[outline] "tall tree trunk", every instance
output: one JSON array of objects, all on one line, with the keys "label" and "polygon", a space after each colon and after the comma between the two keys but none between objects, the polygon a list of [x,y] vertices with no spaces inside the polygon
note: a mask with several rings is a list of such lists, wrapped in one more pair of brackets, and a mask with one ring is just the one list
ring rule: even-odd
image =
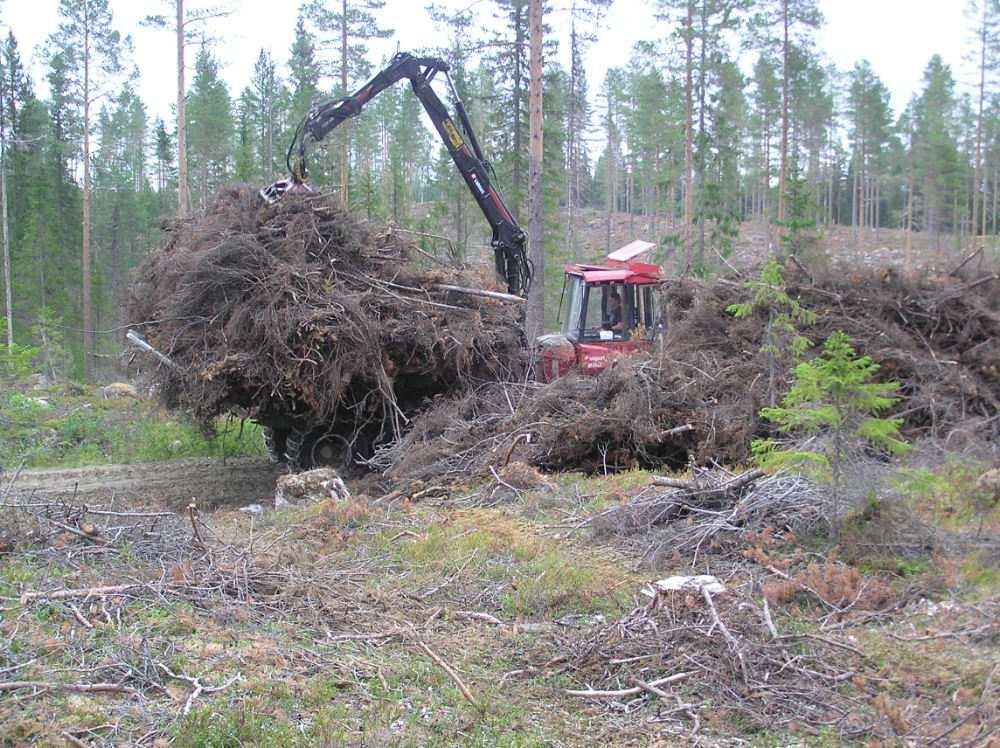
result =
[{"label": "tall tree trunk", "polygon": [[699,70],[699,83],[698,170],[697,178],[698,186],[698,240],[695,264],[700,273],[704,271],[705,230],[704,205],[705,179],[705,131],[706,57],[707,13],[706,0],[702,0],[701,8]]},{"label": "tall tree trunk", "polygon": [[615,164],[613,106],[612,96],[609,88],[607,106],[607,132],[608,136],[607,145],[606,186],[606,223],[605,252],[611,252],[611,230],[612,216],[615,206],[614,202]]},{"label": "tall tree trunk", "polygon": [[7,344],[9,352],[13,352],[13,315],[12,292],[12,277],[8,215],[8,206],[6,176],[6,131],[3,121],[2,103],[0,106],[0,220],[2,220],[2,230],[5,302]]},{"label": "tall tree trunk", "polygon": [[997,186],[1000,176],[1000,166],[995,161],[993,168],[993,176],[991,181],[992,193],[992,203],[991,220],[990,224],[991,228],[990,233],[996,235],[997,225],[998,199],[1000,196]]},{"label": "tall tree trunk", "polygon": [[186,104],[185,87],[185,25],[183,0],[175,0],[176,6],[177,88],[177,101],[176,106],[177,120],[176,124],[177,134],[178,182],[178,217],[183,218],[188,214],[189,206],[186,149],[186,121],[185,108]]},{"label": "tall tree trunk", "polygon": [[543,122],[542,61],[543,45],[542,10],[543,0],[529,0],[530,65],[529,106],[529,202],[530,206],[529,239],[530,258],[534,266],[534,281],[530,289],[526,314],[526,333],[529,341],[533,342],[544,330],[544,213],[543,176]]},{"label": "tall tree trunk", "polygon": [[987,27],[989,11],[991,0],[982,0],[982,14],[980,32],[980,55],[978,99],[978,111],[976,125],[975,160],[972,190],[972,213],[970,231],[972,250],[977,248],[978,215],[981,203],[980,198],[980,189],[982,166],[982,150],[986,68],[987,40]]},{"label": "tall tree trunk", "polygon": [[575,17],[571,17],[570,44],[570,73],[568,90],[569,94],[567,104],[567,162],[568,170],[566,188],[567,211],[566,228],[566,247],[572,254],[573,260],[580,260],[574,237],[575,205],[579,191],[577,177],[577,153],[576,144],[577,140],[576,105],[577,67],[576,62],[578,51],[578,39],[575,24]]},{"label": "tall tree trunk", "polygon": [[[341,201],[346,206],[349,201],[349,156],[350,134],[350,120],[345,120],[341,128],[340,171],[340,181]],[[342,0],[341,27],[341,60],[340,73],[342,96],[348,96],[348,0]]]},{"label": "tall tree trunk", "polygon": [[789,0],[783,0],[782,8],[783,22],[783,41],[782,110],[779,181],[778,212],[778,222],[784,221],[786,208],[785,203],[785,188],[786,184],[789,120],[789,43]]},{"label": "tall tree trunk", "polygon": [[770,221],[769,208],[770,173],[771,145],[771,124],[765,109],[763,117],[763,148],[764,152],[763,165],[763,180],[761,198],[761,216],[766,221]]},{"label": "tall tree trunk", "polygon": [[904,253],[904,270],[906,275],[912,273],[913,268],[912,245],[913,223],[914,213],[914,173],[911,153],[911,156],[908,160],[907,191],[906,230],[905,236]]},{"label": "tall tree trunk", "polygon": [[878,243],[880,239],[880,222],[881,218],[880,207],[880,183],[877,176],[873,177],[874,184],[873,189],[873,203],[874,213],[873,220],[875,239],[876,243]]},{"label": "tall tree trunk", "polygon": [[[522,160],[523,156],[521,104],[523,97],[523,85],[522,52],[524,44],[524,29],[523,6],[517,5],[515,9],[515,35],[513,80],[514,118],[512,179],[513,187],[511,204],[512,212],[516,218],[521,215],[521,200],[523,181],[523,173]],[[530,6],[529,8],[529,26],[530,24]]]},{"label": "tall tree trunk", "polygon": [[685,125],[683,201],[683,238],[686,264],[685,273],[689,271],[693,262],[692,228],[693,222],[693,36],[694,4],[693,0],[689,0],[685,25]]},{"label": "tall tree trunk", "polygon": [[92,380],[93,370],[93,350],[94,344],[92,322],[90,233],[91,199],[90,146],[90,32],[89,19],[84,33],[83,54],[84,63],[83,70],[84,75],[83,88],[83,180],[82,203],[82,311],[84,380],[88,382]]}]

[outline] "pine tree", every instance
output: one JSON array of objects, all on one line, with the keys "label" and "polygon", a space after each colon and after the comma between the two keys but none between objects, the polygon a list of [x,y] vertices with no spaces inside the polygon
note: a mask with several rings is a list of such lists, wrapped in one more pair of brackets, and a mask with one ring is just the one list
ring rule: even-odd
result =
[{"label": "pine tree", "polygon": [[228,15],[229,11],[217,8],[190,8],[185,5],[185,0],[162,0],[173,9],[170,18],[163,15],[151,15],[146,17],[143,24],[157,28],[170,28],[175,36],[176,62],[176,134],[178,177],[177,182],[178,216],[182,218],[186,216],[190,208],[189,195],[189,180],[187,170],[188,159],[187,155],[186,74],[186,47],[195,41],[194,36],[196,30],[202,29],[207,21]]},{"label": "pine tree", "polygon": [[155,200],[147,180],[146,169],[146,142],[148,123],[145,107],[130,85],[126,84],[113,101],[103,107],[99,115],[97,130],[98,136],[94,159],[94,190],[95,194],[94,225],[96,279],[104,290],[94,308],[103,328],[119,322],[118,315],[124,298],[126,271],[152,244]]},{"label": "pine tree", "polygon": [[121,69],[120,58],[122,39],[112,26],[113,18],[107,0],[60,0],[59,10],[60,22],[59,29],[52,37],[52,46],[65,62],[69,95],[81,114],[82,151],[83,165],[81,274],[82,278],[83,374],[88,382],[92,377],[94,344],[91,281],[91,170],[92,107],[104,84]]},{"label": "pine tree", "polygon": [[153,149],[155,160],[156,193],[159,201],[159,212],[164,213],[166,209],[166,198],[172,186],[176,186],[177,171],[174,161],[174,144],[163,120],[157,117],[153,126]]},{"label": "pine tree", "polygon": [[780,120],[780,110],[781,94],[775,66],[767,55],[761,54],[754,65],[753,74],[752,114],[751,123],[753,146],[752,154],[754,166],[751,194],[751,214],[766,219],[772,219],[770,198],[775,126]]},{"label": "pine tree", "polygon": [[822,24],[823,18],[815,0],[758,0],[753,24],[764,36],[764,49],[777,49],[781,60],[781,121],[779,155],[778,203],[777,220],[785,219],[785,198],[789,159],[789,142],[791,103],[792,69],[794,49],[808,46],[811,42],[811,32]]},{"label": "pine tree", "polygon": [[527,339],[533,342],[544,330],[545,321],[544,270],[545,265],[544,228],[543,158],[544,150],[543,107],[543,0],[530,0],[529,8],[530,65],[529,108],[529,192],[530,218],[528,226],[528,250],[534,273],[534,281],[529,291],[525,325]]},{"label": "pine tree", "polygon": [[976,95],[976,120],[974,170],[972,189],[971,228],[973,247],[977,247],[977,234],[985,234],[985,206],[983,202],[983,148],[985,115],[988,98],[995,85],[992,76],[1000,66],[1000,0],[968,0],[966,12],[973,22],[975,41],[975,59],[978,76]]},{"label": "pine tree", "polygon": [[[384,0],[341,0],[336,10],[330,8],[325,0],[312,0],[304,8],[304,12],[322,34],[331,35],[328,39],[337,50],[335,67],[338,74],[337,95],[346,96],[351,92],[351,86],[368,74],[366,41],[391,36],[393,30],[380,27],[374,13],[384,7]],[[340,158],[340,179],[341,199],[346,205],[349,201],[350,143],[350,123],[346,122],[338,128],[341,149]]]},{"label": "pine tree", "polygon": [[588,47],[596,40],[596,27],[603,13],[611,4],[612,0],[572,0],[568,9],[570,24],[570,63],[565,102],[566,219],[566,243],[569,248],[576,245],[575,233],[576,209],[588,203],[590,196],[590,183],[589,152],[586,142],[586,137],[592,125],[592,110],[589,99],[585,65],[585,59]]},{"label": "pine tree", "polygon": [[236,103],[235,146],[233,169],[235,178],[240,181],[253,183],[264,182],[265,178],[260,170],[260,163],[255,156],[259,149],[258,142],[258,132],[255,125],[259,118],[257,107],[257,100],[250,87],[244,87]]},{"label": "pine tree", "polygon": [[856,228],[857,243],[860,247],[863,227],[877,228],[880,222],[879,209],[880,180],[886,167],[885,154],[893,135],[888,89],[875,74],[867,60],[856,64],[850,75],[848,101],[851,124],[851,137],[854,153],[853,166],[854,174],[852,223]]},{"label": "pine tree", "polygon": [[253,102],[247,113],[252,113],[258,152],[259,173],[265,181],[273,181],[277,170],[275,142],[279,136],[283,119],[282,111],[285,94],[282,83],[277,75],[277,67],[267,50],[261,49],[255,65],[249,90]]},{"label": "pine tree", "polygon": [[529,0],[494,0],[494,22],[491,26],[492,34],[488,41],[484,64],[488,66],[500,95],[494,104],[492,116],[499,126],[495,133],[496,144],[493,149],[500,178],[505,187],[508,205],[515,217],[521,218],[527,187],[528,174],[527,163],[528,146],[529,22]]}]

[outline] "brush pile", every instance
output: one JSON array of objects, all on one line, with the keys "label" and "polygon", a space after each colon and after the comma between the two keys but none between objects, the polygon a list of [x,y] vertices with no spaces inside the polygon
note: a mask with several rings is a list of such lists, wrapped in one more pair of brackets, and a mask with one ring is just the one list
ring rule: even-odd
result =
[{"label": "brush pile", "polygon": [[[721,580],[707,576],[673,577],[656,582],[644,591],[650,600],[619,620],[570,636],[559,649],[574,653],[567,670],[579,685],[565,691],[568,695],[600,704],[624,716],[640,712],[651,721],[673,723],[677,732],[697,733],[703,725],[715,731],[736,723],[755,730],[779,730],[800,733],[808,744],[810,736],[832,733],[851,740],[897,734],[874,700],[878,692],[876,671],[864,653],[843,636],[799,633],[784,617],[772,613],[767,597],[748,579]],[[938,718],[976,716],[969,710],[952,709]],[[934,733],[934,724],[924,724],[914,733],[922,738]]]},{"label": "brush pile", "polygon": [[[751,298],[745,282],[677,280],[666,283],[660,297],[670,325],[660,345],[644,358],[619,359],[597,378],[569,376],[548,385],[527,378],[520,305],[447,291],[445,285],[483,288],[488,283],[446,265],[420,268],[418,250],[393,229],[378,230],[350,215],[329,195],[288,196],[276,205],[262,207],[254,189],[233,186],[222,191],[205,217],[172,224],[167,243],[140,267],[131,290],[129,317],[154,347],[171,357],[177,368],[159,366],[151,373],[167,406],[188,411],[206,425],[227,411],[282,428],[310,429],[319,424],[353,444],[360,433],[371,448],[354,453],[391,478],[424,479],[487,477],[515,460],[545,470],[613,471],[636,466],[735,464],[746,459],[751,440],[768,432],[757,413],[786,390],[791,362],[786,355],[774,367],[767,352],[767,310],[737,320],[726,308]],[[857,350],[881,364],[880,378],[897,381],[904,399],[897,409],[908,437],[995,439],[1000,435],[1000,285],[995,275],[969,282],[946,279],[907,283],[892,275],[872,274],[789,284],[788,293],[817,315],[817,323],[800,331],[818,345],[836,329],[849,334]]]},{"label": "brush pile", "polygon": [[[403,439],[377,453],[371,465],[393,477],[488,476],[514,459],[547,470],[614,471],[638,466],[684,468],[690,464],[738,464],[747,458],[752,438],[767,435],[768,425],[758,418],[759,409],[771,402],[765,311],[739,320],[725,310],[731,305],[749,300],[744,284],[723,280],[710,283],[682,279],[666,284],[662,297],[670,324],[662,344],[647,358],[620,359],[596,378],[569,376],[550,384],[495,382],[454,397],[443,398],[417,418]],[[880,275],[790,286],[789,293],[818,315],[817,323],[800,331],[818,346],[835,330],[847,332],[859,354],[869,355],[881,366],[880,379],[898,381],[903,399],[893,414],[904,419],[903,433],[908,437],[992,439],[1000,434],[1000,281],[964,283],[945,280],[911,284]],[[788,385],[789,360],[778,362],[773,394],[778,400]]]},{"label": "brush pile", "polygon": [[643,560],[660,557],[669,553],[690,558],[692,568],[696,568],[703,555],[741,552],[750,542],[766,532],[791,533],[796,536],[808,535],[827,527],[832,510],[831,497],[804,475],[779,473],[768,475],[758,469],[735,474],[723,468],[705,469],[694,467],[693,478],[655,477],[650,486],[626,503],[610,507],[590,517],[585,524],[599,533],[641,537]]},{"label": "brush pile", "polygon": [[183,409],[207,425],[223,412],[252,417],[264,423],[308,428],[317,423],[330,425],[347,437],[366,431],[374,441],[395,437],[405,429],[409,416],[437,393],[463,391],[470,382],[506,379],[517,367],[523,348],[519,305],[442,290],[441,284],[483,287],[483,280],[446,266],[421,270],[411,256],[420,252],[392,228],[378,230],[351,215],[327,194],[289,195],[274,206],[265,206],[250,186],[232,186],[221,191],[204,217],[176,222],[168,227],[168,241],[139,267],[130,291],[128,317],[152,346],[168,356],[176,366],[159,365],[151,374],[167,407]]}]

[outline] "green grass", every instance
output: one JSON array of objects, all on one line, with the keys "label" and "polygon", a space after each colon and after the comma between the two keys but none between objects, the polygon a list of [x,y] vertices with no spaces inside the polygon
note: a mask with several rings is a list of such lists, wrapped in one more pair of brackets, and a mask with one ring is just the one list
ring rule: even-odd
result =
[{"label": "green grass", "polygon": [[129,399],[107,400],[101,398],[97,389],[83,390],[83,395],[60,389],[26,393],[13,389],[0,394],[0,465],[17,467],[23,459],[27,468],[74,467],[103,464],[149,462],[182,458],[258,455],[264,454],[260,427],[251,422],[220,419],[214,434],[206,435],[190,420],[164,412],[153,404]]},{"label": "green grass", "polygon": [[557,618],[566,614],[618,613],[627,608],[639,581],[617,564],[597,554],[582,553],[570,545],[542,536],[537,525],[494,508],[451,512],[446,520],[427,517],[428,526],[414,538],[392,540],[385,534],[374,537],[371,542],[396,560],[390,574],[370,578],[369,585],[391,591],[404,580],[409,590],[436,586],[443,578],[452,580],[443,590],[443,594],[457,594],[486,580],[498,587],[500,612],[507,618],[540,619]]},{"label": "green grass", "polygon": [[956,459],[934,471],[924,468],[900,469],[894,482],[894,487],[918,515],[938,526],[950,530],[976,528],[981,521],[985,527],[1000,528],[1000,505],[991,507],[975,489],[975,481],[990,466],[985,463]]}]

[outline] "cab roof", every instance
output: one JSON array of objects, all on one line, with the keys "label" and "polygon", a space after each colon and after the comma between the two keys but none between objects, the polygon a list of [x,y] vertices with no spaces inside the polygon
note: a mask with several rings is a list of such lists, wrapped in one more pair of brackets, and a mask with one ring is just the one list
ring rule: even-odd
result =
[{"label": "cab roof", "polygon": [[[569,264],[565,266],[566,274],[582,277],[585,283],[590,284],[594,283],[617,282],[629,284],[650,284],[661,281],[657,266],[640,263],[630,263],[629,267],[620,268],[589,265]],[[631,265],[641,266],[637,268]]]},{"label": "cab roof", "polygon": [[636,261],[636,258],[651,251],[657,245],[643,240],[636,240],[608,254],[608,265],[603,265],[580,263],[566,264],[565,269],[566,274],[582,277],[586,284],[596,283],[617,282],[636,285],[658,283],[662,278],[658,265]]}]

